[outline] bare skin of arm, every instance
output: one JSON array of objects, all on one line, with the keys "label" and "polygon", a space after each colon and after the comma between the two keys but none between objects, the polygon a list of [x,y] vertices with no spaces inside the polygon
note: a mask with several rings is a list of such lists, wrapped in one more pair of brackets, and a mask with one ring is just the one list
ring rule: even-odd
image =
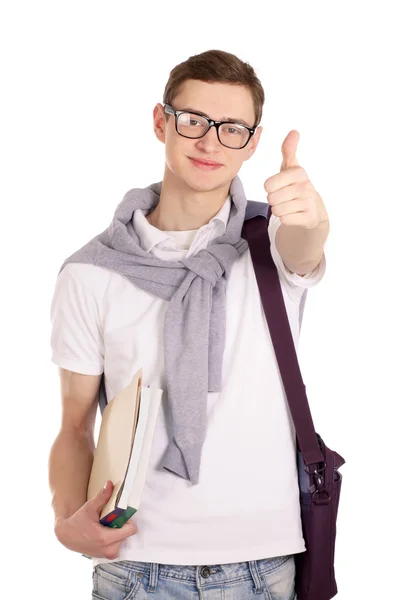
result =
[{"label": "bare skin of arm", "polygon": [[89,501],[86,501],[88,484],[95,450],[94,431],[101,375],[91,376],[60,369],[60,381],[62,404],[62,417],[60,430],[51,448],[49,458],[49,484],[52,495],[52,506],[55,517],[54,529],[57,539],[69,549],[88,555],[112,559],[117,557],[119,546],[125,538],[137,532],[136,526],[128,521],[121,529],[111,529],[100,524],[99,517],[102,508],[110,497],[113,489],[112,482],[108,482],[107,488]]}]

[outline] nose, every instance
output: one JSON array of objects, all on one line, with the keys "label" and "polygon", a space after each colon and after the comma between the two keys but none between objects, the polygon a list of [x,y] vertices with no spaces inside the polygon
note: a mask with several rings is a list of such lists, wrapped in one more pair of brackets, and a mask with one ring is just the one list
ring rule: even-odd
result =
[{"label": "nose", "polygon": [[205,135],[197,140],[197,145],[203,149],[208,152],[212,152],[216,148],[221,148],[221,145],[218,139],[217,131],[215,126],[211,126]]}]

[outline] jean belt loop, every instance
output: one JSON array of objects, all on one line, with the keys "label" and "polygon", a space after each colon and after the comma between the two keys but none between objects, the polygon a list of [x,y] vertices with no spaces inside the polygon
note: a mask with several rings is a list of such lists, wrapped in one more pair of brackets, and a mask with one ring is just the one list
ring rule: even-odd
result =
[{"label": "jean belt loop", "polygon": [[257,561],[250,561],[249,560],[248,565],[254,584],[254,593],[259,594],[263,592],[263,587],[262,582],[258,568]]},{"label": "jean belt loop", "polygon": [[157,588],[159,572],[159,564],[157,563],[150,563],[150,572],[149,583],[148,587],[146,591],[152,593],[150,592],[155,592]]}]

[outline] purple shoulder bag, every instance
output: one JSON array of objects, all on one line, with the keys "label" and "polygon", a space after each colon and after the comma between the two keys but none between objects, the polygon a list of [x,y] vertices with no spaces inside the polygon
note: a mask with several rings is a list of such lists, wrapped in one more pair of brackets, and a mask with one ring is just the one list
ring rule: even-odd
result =
[{"label": "purple shoulder bag", "polygon": [[295,586],[298,600],[330,600],[338,593],[334,568],[334,560],[337,518],[342,479],[339,468],[346,462],[337,452],[330,450],[315,431],[291,331],[277,270],[270,251],[268,228],[271,210],[267,219],[263,216],[256,216],[244,222],[242,235],[248,242],[262,301],[295,429],[297,440],[297,460],[302,527],[306,548],[305,552],[295,554],[296,572]]}]

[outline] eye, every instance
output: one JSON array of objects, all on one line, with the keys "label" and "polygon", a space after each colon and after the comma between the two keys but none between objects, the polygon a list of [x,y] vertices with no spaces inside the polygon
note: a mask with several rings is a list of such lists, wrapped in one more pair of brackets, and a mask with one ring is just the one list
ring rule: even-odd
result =
[{"label": "eye", "polygon": [[243,127],[237,124],[223,124],[222,129],[223,133],[232,137],[241,136],[247,134],[247,130]]}]

